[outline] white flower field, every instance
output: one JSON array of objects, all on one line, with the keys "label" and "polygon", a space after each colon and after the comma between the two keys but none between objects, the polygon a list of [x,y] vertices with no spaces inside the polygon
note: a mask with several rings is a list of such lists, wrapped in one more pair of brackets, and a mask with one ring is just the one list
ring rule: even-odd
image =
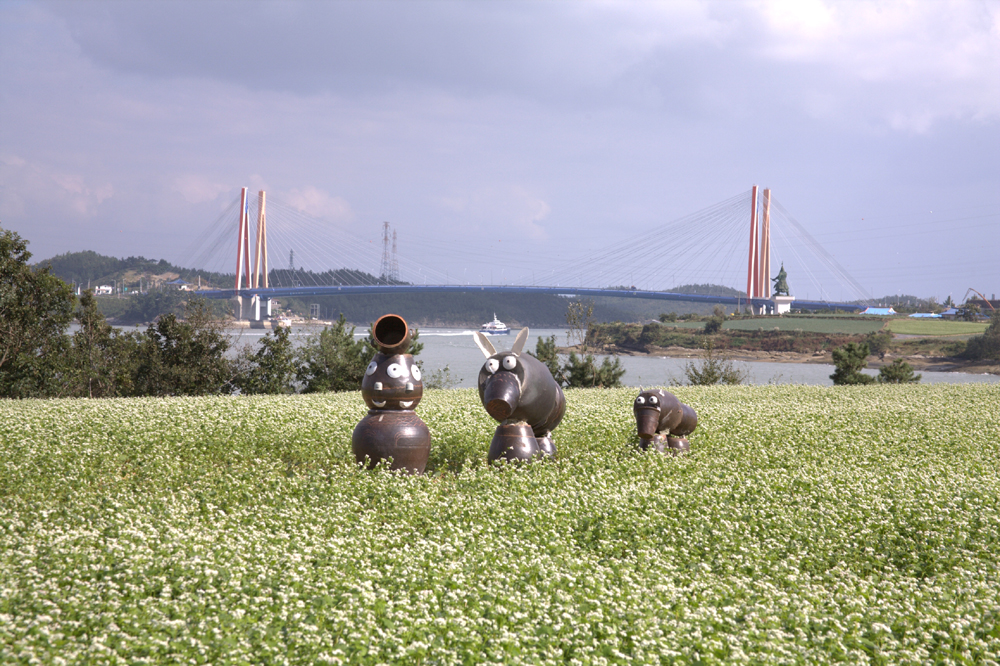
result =
[{"label": "white flower field", "polygon": [[1000,385],[936,385],[843,387],[763,386],[671,389],[700,414],[689,457],[673,458],[634,451],[633,389],[567,390],[567,416],[555,433],[558,461],[491,469],[485,459],[494,426],[473,389],[427,391],[417,411],[433,432],[431,463],[422,478],[355,468],[350,449],[351,431],[366,411],[359,393],[290,396],[0,402],[0,663],[9,664],[340,664],[874,663],[879,664],[998,663],[1000,652]]}]

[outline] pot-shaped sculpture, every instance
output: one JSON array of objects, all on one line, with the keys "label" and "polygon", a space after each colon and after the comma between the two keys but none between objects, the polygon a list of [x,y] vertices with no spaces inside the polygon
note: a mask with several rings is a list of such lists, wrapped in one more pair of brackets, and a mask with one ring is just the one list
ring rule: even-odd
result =
[{"label": "pot-shaped sculpture", "polygon": [[522,354],[529,330],[524,327],[518,334],[509,352],[497,352],[487,337],[478,332],[474,335],[477,343],[487,359],[479,374],[478,387],[481,401],[488,414],[500,423],[491,443],[487,459],[492,463],[502,458],[506,460],[530,460],[536,457],[554,457],[557,451],[550,433],[561,421],[566,409],[564,393],[545,364],[528,354]]},{"label": "pot-shaped sculpture", "polygon": [[644,450],[652,449],[660,452],[683,453],[689,450],[690,446],[686,436],[694,430],[697,424],[697,416],[692,408],[680,402],[672,393],[659,389],[641,392],[634,402],[633,409],[640,441],[639,447]]},{"label": "pot-shaped sculpture", "polygon": [[429,457],[430,447],[430,434],[428,428],[414,411],[422,396],[421,370],[413,361],[412,355],[406,353],[411,339],[411,332],[404,318],[389,313],[378,319],[372,330],[377,352],[367,368],[362,381],[362,396],[370,411],[355,427],[352,437],[352,450],[358,463],[373,467],[381,461],[392,458],[390,469],[403,469],[416,474],[423,473]]}]

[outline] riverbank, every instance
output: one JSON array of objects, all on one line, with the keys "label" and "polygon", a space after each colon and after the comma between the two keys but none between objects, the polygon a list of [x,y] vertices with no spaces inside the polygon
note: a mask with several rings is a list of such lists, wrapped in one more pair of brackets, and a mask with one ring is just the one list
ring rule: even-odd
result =
[{"label": "riverbank", "polygon": [[[918,372],[958,372],[970,374],[990,374],[1000,376],[1000,364],[992,364],[980,361],[973,361],[947,356],[909,355],[886,353],[883,359],[875,355],[868,356],[868,367],[876,370],[900,358],[909,364]],[[739,362],[752,362],[833,365],[832,352],[819,350],[810,352],[753,350],[740,349],[732,350],[715,351],[715,355]],[[608,355],[640,357],[657,357],[683,359],[700,359],[705,357],[705,349],[676,346],[661,347],[651,346],[645,351],[610,346],[597,349],[590,348],[589,353]],[[577,353],[584,353],[580,345],[557,349],[560,354]]]}]

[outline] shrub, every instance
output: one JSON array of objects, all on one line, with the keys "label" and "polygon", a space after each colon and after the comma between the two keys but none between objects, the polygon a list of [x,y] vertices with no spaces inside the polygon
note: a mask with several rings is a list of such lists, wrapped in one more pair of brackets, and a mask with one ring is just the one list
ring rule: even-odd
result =
[{"label": "shrub", "polygon": [[870,351],[867,343],[856,343],[852,342],[832,351],[833,359],[836,370],[830,377],[835,385],[845,385],[868,384],[874,382],[875,378],[861,372],[867,365],[867,359]]},{"label": "shrub", "polygon": [[918,383],[921,379],[922,375],[914,373],[912,366],[901,359],[896,359],[890,364],[882,367],[876,380],[880,383]]}]

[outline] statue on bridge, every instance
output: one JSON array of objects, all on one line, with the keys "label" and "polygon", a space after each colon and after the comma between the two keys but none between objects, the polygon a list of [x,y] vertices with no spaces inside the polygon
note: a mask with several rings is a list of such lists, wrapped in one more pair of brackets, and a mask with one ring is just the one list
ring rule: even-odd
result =
[{"label": "statue on bridge", "polygon": [[787,274],[782,264],[780,270],[777,276],[771,279],[774,284],[773,290],[775,295],[782,295],[789,296],[789,288],[786,280]]}]

